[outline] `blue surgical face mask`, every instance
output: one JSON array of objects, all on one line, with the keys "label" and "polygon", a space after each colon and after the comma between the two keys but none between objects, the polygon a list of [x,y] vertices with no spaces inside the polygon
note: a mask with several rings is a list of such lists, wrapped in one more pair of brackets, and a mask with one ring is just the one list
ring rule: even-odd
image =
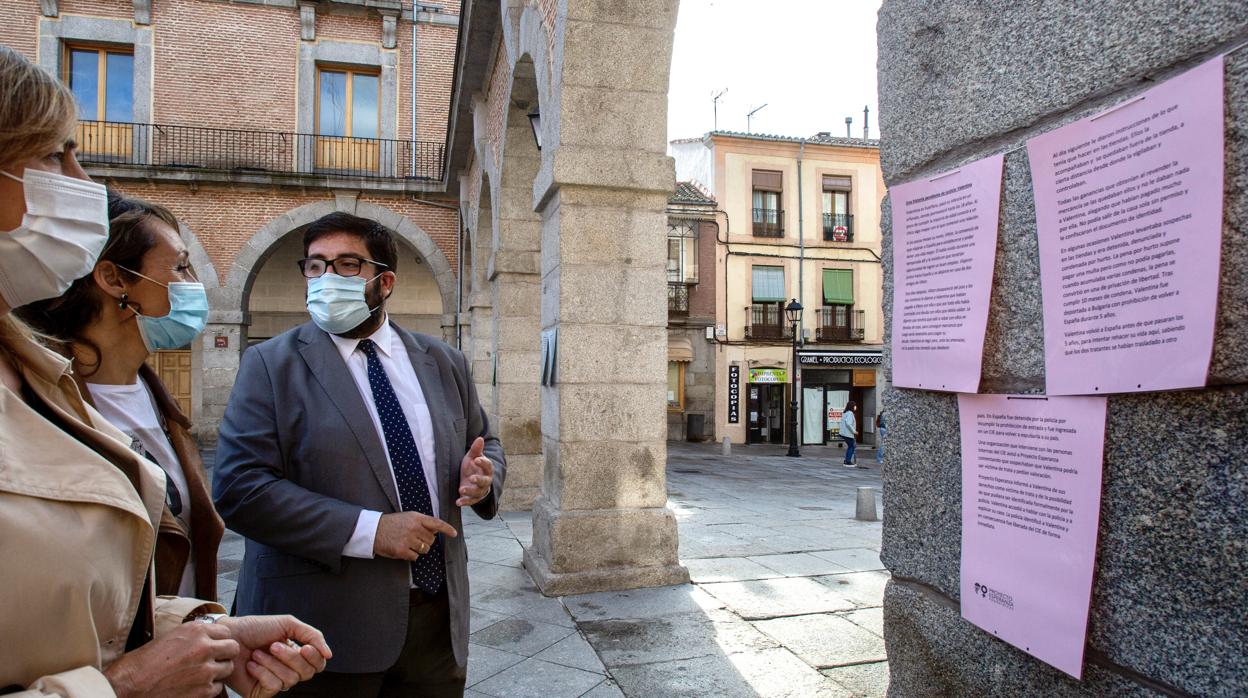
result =
[{"label": "blue surgical face mask", "polygon": [[307,306],[314,323],[320,328],[328,333],[337,335],[349,332],[365,322],[376,308],[369,308],[366,300],[365,291],[366,284],[377,278],[376,276],[366,280],[358,276],[344,277],[334,273],[328,272],[309,280],[307,291]]},{"label": "blue surgical face mask", "polygon": [[209,311],[205,288],[201,282],[175,282],[164,284],[132,270],[126,270],[154,283],[166,287],[170,303],[170,312],[164,317],[150,317],[136,312],[140,334],[148,351],[179,349],[184,347],[203,331]]}]

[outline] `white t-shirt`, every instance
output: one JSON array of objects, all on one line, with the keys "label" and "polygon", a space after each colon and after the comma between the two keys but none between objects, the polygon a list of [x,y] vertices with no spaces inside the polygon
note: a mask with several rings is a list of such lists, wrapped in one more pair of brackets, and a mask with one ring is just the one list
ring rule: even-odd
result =
[{"label": "white t-shirt", "polygon": [[[191,503],[187,481],[181,464],[172,445],[161,424],[154,400],[143,380],[131,385],[109,385],[88,383],[87,386],[98,411],[111,423],[131,438],[131,448],[158,464],[167,474],[167,503],[174,514],[189,529]],[[181,578],[178,596],[194,596],[194,564],[193,548]]]}]

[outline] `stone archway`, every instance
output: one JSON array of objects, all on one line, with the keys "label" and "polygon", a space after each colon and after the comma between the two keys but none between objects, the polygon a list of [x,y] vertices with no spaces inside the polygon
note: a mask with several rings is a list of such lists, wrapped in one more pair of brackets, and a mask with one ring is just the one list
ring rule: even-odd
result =
[{"label": "stone archway", "polygon": [[267,259],[289,233],[335,211],[344,211],[376,220],[396,232],[401,240],[416,251],[433,276],[441,302],[441,325],[444,329],[453,325],[456,294],[455,274],[447,257],[428,234],[409,218],[377,204],[357,201],[354,197],[341,196],[334,200],[320,201],[295,208],[267,222],[244,244],[221,284],[208,290],[211,312],[206,330],[199,343],[201,370],[195,372],[203,383],[199,391],[202,419],[198,420],[202,442],[212,443],[229,398],[243,350],[247,345],[248,302],[256,278]]}]

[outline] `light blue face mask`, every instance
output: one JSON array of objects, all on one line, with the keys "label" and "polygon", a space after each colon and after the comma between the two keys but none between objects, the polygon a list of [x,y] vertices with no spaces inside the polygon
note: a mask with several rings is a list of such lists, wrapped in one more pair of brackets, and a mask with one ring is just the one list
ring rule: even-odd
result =
[{"label": "light blue face mask", "polygon": [[369,308],[366,301],[365,290],[366,285],[378,276],[366,280],[358,276],[344,277],[334,273],[328,272],[309,280],[307,291],[307,306],[314,323],[320,328],[328,333],[338,335],[349,332],[365,322],[376,308]]},{"label": "light blue face mask", "polygon": [[136,312],[140,334],[148,351],[179,349],[188,344],[204,330],[209,309],[205,289],[201,282],[175,282],[164,284],[132,270],[126,269],[140,277],[167,288],[170,305],[170,312],[164,317],[150,317]]}]

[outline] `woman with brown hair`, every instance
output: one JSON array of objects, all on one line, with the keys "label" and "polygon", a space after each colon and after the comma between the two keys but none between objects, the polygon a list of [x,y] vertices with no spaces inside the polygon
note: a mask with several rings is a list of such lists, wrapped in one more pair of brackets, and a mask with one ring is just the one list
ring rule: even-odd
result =
[{"label": "woman with brown hair", "polygon": [[[129,449],[123,435],[82,399],[67,360],[38,344],[10,312],[17,307],[63,294],[77,278],[91,271],[108,238],[106,190],[88,179],[74,155],[75,109],[72,96],[62,84],[8,47],[0,46],[0,277],[0,561],[0,588],[5,591],[0,610],[0,692],[29,696],[216,696],[225,684],[248,696],[270,696],[323,669],[330,652],[319,632],[289,616],[219,617],[216,603],[181,597],[155,596],[152,557],[156,535],[165,507],[165,476],[161,469]],[[306,644],[296,651],[283,642],[290,637]]]},{"label": "woman with brown hair", "polygon": [[204,475],[200,453],[190,431],[191,424],[147,360],[154,350],[183,348],[203,330],[208,309],[204,287],[193,276],[175,217],[162,207],[109,192],[110,238],[92,273],[75,281],[63,296],[29,304],[16,313],[35,330],[62,343],[59,350],[73,361],[74,375],[84,398],[127,437],[133,450],[159,465],[166,473],[166,512],[159,528],[156,545],[156,594],[216,599],[216,557],[224,525],[214,509]]}]

